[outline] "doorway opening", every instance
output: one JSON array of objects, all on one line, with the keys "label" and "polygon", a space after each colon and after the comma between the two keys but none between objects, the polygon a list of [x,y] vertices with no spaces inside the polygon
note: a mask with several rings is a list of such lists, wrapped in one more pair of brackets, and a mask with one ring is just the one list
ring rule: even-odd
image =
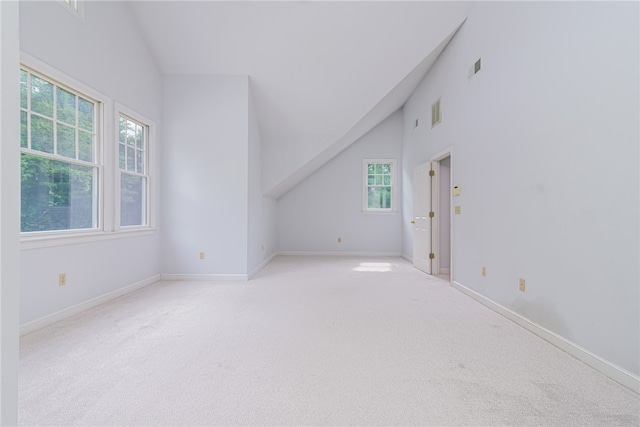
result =
[{"label": "doorway opening", "polygon": [[450,282],[451,276],[451,193],[451,156],[449,155],[437,161],[439,164],[439,177],[436,178],[438,182],[438,201],[436,202],[438,211],[435,218],[434,226],[438,228],[438,246],[436,250],[437,255],[435,259],[438,264],[436,274],[440,277]]}]

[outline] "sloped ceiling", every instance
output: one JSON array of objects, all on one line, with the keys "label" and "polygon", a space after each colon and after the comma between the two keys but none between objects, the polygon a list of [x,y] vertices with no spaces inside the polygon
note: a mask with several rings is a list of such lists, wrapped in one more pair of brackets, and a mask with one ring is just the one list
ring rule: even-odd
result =
[{"label": "sloped ceiling", "polygon": [[249,75],[263,143],[263,193],[272,197],[279,197],[401,106],[464,20],[469,6],[468,2],[379,1],[375,2],[283,1],[136,1],[128,4],[163,74],[194,74]]}]

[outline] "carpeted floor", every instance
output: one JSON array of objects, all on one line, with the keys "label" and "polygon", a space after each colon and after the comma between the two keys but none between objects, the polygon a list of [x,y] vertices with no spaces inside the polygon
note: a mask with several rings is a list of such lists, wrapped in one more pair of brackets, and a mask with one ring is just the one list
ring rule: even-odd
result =
[{"label": "carpeted floor", "polygon": [[19,390],[19,424],[26,425],[551,425],[640,425],[640,396],[609,379],[522,328],[458,292],[441,279],[422,274],[401,258],[278,257],[249,282],[160,282],[21,338]]}]

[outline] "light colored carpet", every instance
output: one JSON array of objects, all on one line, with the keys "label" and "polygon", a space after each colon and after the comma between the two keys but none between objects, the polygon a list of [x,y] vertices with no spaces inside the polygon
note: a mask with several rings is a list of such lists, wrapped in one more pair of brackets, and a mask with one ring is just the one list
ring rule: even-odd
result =
[{"label": "light colored carpet", "polygon": [[21,338],[19,390],[19,424],[24,425],[599,425],[640,425],[640,397],[513,323],[458,292],[441,279],[422,274],[401,258],[278,257],[249,282],[160,282]]}]

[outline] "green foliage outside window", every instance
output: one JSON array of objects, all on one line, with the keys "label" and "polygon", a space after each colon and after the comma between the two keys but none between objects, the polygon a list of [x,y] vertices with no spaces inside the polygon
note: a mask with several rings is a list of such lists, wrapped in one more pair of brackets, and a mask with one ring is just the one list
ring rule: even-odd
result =
[{"label": "green foliage outside window", "polygon": [[28,154],[21,154],[21,231],[26,232],[90,228],[95,227],[94,216],[93,190],[95,183],[93,168],[76,165]]},{"label": "green foliage outside window", "polygon": [[84,98],[44,78],[22,69],[20,74],[21,162],[21,232],[28,232],[93,228],[97,227],[97,169],[94,152],[95,140],[94,130],[95,103]]},{"label": "green foliage outside window", "polygon": [[146,153],[147,144],[146,126],[132,119],[121,115],[119,119],[119,139],[118,148],[120,175],[120,225],[125,226],[146,225],[146,213],[147,195],[146,197],[147,181]]},{"label": "green foliage outside window", "polygon": [[391,201],[392,193],[391,185],[392,163],[369,163],[367,166],[367,207],[370,209],[391,209],[392,207]]}]

